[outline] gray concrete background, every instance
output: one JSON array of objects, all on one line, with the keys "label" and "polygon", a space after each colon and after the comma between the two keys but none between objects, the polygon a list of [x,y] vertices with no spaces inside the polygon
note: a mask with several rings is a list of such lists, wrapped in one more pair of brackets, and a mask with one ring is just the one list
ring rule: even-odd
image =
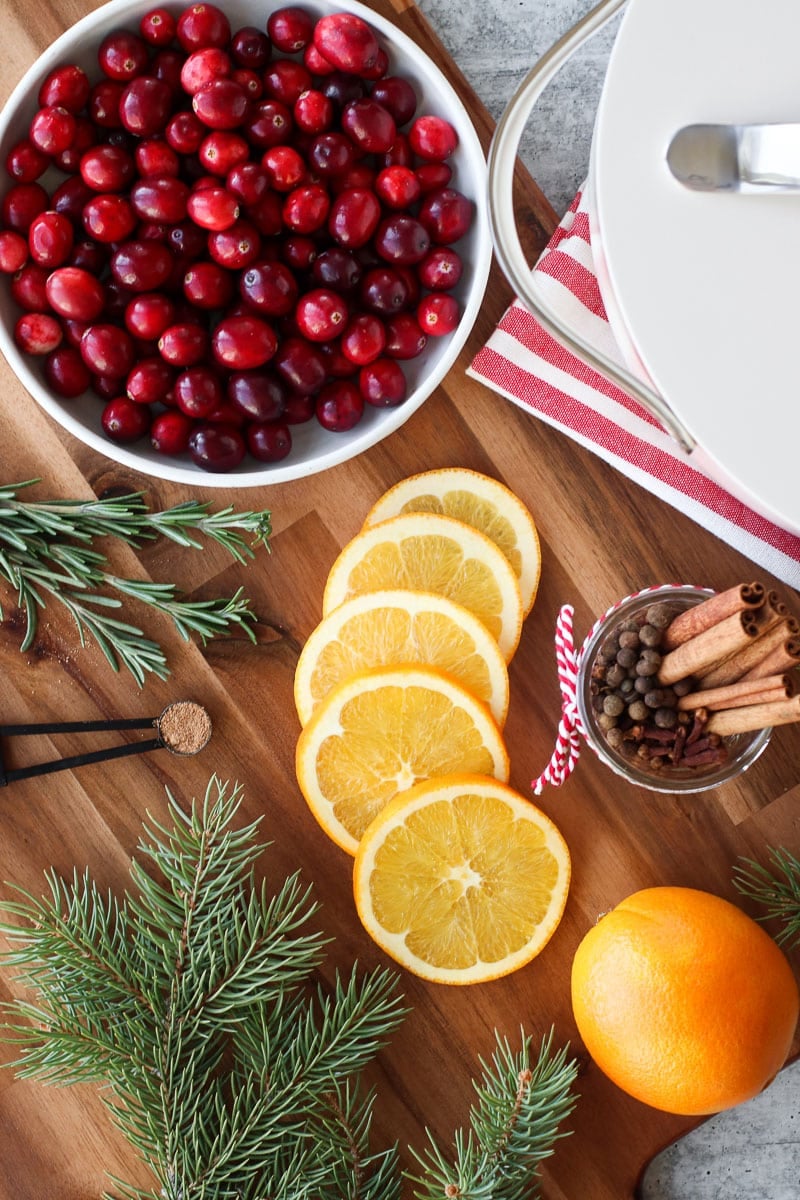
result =
[{"label": "gray concrete background", "polygon": [[[800,1200],[800,1064],[786,1068],[768,1090],[752,1102],[711,1119],[653,1160],[643,1183],[640,1200]],[[590,0],[417,0],[418,4],[493,117],[497,119],[533,63],[591,7]],[[522,157],[558,214],[564,211],[586,173],[593,122],[609,52],[618,23],[618,18],[585,47],[541,98],[522,143]]]}]

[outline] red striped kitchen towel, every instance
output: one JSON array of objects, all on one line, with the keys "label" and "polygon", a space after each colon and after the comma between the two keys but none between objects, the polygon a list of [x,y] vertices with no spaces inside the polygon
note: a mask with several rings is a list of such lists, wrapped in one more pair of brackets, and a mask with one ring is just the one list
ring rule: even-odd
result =
[{"label": "red striped kitchen towel", "polygon": [[[776,525],[740,501],[714,479],[700,447],[689,456],[640,404],[595,372],[548,334],[518,300],[509,307],[490,339],[474,358],[468,373],[585,446],[633,480],[690,517],[792,587],[800,590],[800,537]],[[546,300],[568,325],[612,359],[624,361],[608,321],[594,269],[584,188],[577,196],[534,268]]]}]

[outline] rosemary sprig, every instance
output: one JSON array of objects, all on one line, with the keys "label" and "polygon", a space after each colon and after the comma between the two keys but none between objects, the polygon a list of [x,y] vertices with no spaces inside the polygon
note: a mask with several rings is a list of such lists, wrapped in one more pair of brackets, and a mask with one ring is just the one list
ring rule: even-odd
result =
[{"label": "rosemary sprig", "polygon": [[231,505],[212,514],[209,504],[191,500],[162,511],[150,512],[140,492],[118,498],[38,502],[17,500],[17,493],[38,480],[0,487],[0,575],[16,590],[18,607],[25,613],[27,628],[20,650],[27,651],[36,637],[39,614],[51,597],[67,608],[78,630],[81,645],[85,645],[87,633],[93,637],[113,669],[127,668],[141,687],[149,672],[163,679],[170,673],[163,650],[136,626],[112,616],[108,609],[121,609],[123,601],[107,594],[109,590],[140,601],[170,616],[184,640],[196,633],[204,646],[211,638],[237,629],[255,641],[250,624],[256,619],[241,588],[231,597],[206,600],[182,600],[175,585],[128,579],[106,572],[106,556],[93,547],[97,538],[112,536],[136,548],[162,534],[183,547],[202,549],[201,536],[218,543],[240,564],[254,557],[256,547],[263,545],[269,550],[270,516],[268,512],[236,512]]},{"label": "rosemary sprig", "polygon": [[734,884],[743,896],[761,905],[766,911],[757,919],[764,920],[778,920],[784,927],[776,934],[776,942],[794,945],[800,942],[800,861],[784,847],[770,849],[769,858],[774,867],[774,871],[746,858],[741,859],[741,864],[734,868]]}]

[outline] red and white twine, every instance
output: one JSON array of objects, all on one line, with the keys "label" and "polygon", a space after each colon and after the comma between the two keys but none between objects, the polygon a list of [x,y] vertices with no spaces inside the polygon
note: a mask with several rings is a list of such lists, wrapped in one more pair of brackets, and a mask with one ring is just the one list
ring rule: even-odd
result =
[{"label": "red and white twine", "polygon": [[682,588],[681,584],[651,585],[625,597],[614,604],[596,621],[586,636],[579,650],[575,647],[573,636],[574,607],[570,605],[562,606],[557,617],[555,637],[557,672],[562,699],[561,714],[553,752],[545,770],[530,783],[535,795],[541,795],[545,785],[560,786],[569,778],[580,756],[582,738],[588,740],[578,707],[578,681],[581,664],[588,646],[598,630],[623,604],[667,587]]}]

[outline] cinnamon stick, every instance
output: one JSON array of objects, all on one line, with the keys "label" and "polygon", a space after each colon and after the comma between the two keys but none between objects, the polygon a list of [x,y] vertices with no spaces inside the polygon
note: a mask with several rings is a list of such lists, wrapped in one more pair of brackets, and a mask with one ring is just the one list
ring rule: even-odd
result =
[{"label": "cinnamon stick", "polygon": [[774,700],[789,698],[795,694],[794,680],[788,675],[775,674],[768,677],[758,678],[746,681],[741,680],[727,686],[690,693],[678,699],[677,706],[679,710],[689,711],[704,707],[712,711],[770,702]]},{"label": "cinnamon stick", "polygon": [[795,668],[800,664],[800,638],[788,638],[779,644],[758,663],[741,677],[742,681],[754,680]]},{"label": "cinnamon stick", "polygon": [[792,617],[787,617],[760,634],[758,638],[726,658],[722,659],[703,675],[701,673],[700,686],[705,689],[726,685],[741,678],[765,659],[777,647],[798,636],[799,629],[796,621]]},{"label": "cinnamon stick", "polygon": [[757,581],[747,584],[742,584],[713,595],[706,600],[687,609],[674,618],[665,631],[662,641],[662,648],[668,652],[728,617],[743,610],[759,608],[764,605],[767,593],[763,584]]},{"label": "cinnamon stick", "polygon": [[791,698],[771,702],[715,712],[710,717],[705,730],[725,736],[755,731],[800,720],[800,695],[796,695]]},{"label": "cinnamon stick", "polygon": [[753,610],[745,609],[737,611],[712,625],[683,643],[663,657],[657,678],[660,684],[668,685],[690,676],[697,675],[739,651],[759,635],[760,629]]}]

